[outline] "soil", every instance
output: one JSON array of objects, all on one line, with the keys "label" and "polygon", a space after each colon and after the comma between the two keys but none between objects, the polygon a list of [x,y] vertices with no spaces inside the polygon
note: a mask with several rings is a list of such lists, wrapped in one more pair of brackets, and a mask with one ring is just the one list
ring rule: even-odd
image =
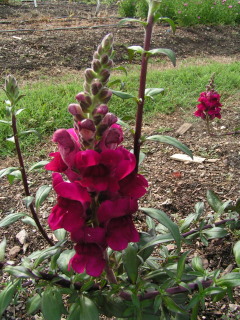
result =
[{"label": "soil", "polygon": [[[48,2],[38,2],[38,7],[34,9],[33,2],[24,2],[20,5],[0,5],[0,69],[3,81],[5,75],[12,73],[18,77],[18,81],[35,81],[43,74],[52,76],[78,72],[89,66],[94,51],[104,35],[110,32],[114,33],[116,54],[114,60],[116,65],[126,63],[127,45],[142,45],[143,31],[131,23],[121,27],[117,25],[119,21],[115,6],[107,7],[102,6],[97,18],[95,14],[95,6],[71,2]],[[205,216],[211,216],[212,212],[206,201],[206,190],[212,190],[224,201],[229,200],[236,201],[240,196],[238,177],[240,166],[239,135],[224,135],[240,126],[240,93],[224,102],[221,121],[214,121],[212,125],[215,136],[208,136],[203,121],[193,119],[192,114],[179,109],[170,115],[159,114],[153,119],[145,120],[143,130],[146,135],[160,134],[159,132],[178,138],[193,151],[194,155],[204,157],[205,161],[201,163],[179,162],[170,158],[177,150],[169,146],[152,142],[143,146],[146,157],[140,169],[149,182],[149,191],[141,202],[141,206],[160,208],[178,222],[194,210],[194,205],[200,201],[204,201],[206,208]],[[185,28],[178,28],[174,36],[168,26],[155,26],[153,38],[153,47],[172,48],[181,62],[190,57],[206,60],[213,59],[225,63],[238,60],[240,55],[240,28],[225,26],[200,26]],[[8,243],[6,256],[8,263],[17,264],[23,255],[47,246],[35,229],[20,222],[1,230],[1,240],[5,235]],[[222,272],[236,267],[232,252],[232,247],[237,238],[231,234],[228,237],[210,241],[208,247],[199,242],[193,246],[191,256],[197,253],[204,259],[205,266],[210,270],[220,268]],[[0,219],[12,212],[26,211],[21,201],[25,193],[20,182],[14,183],[11,187],[6,179],[2,179],[0,187]],[[199,315],[199,319],[223,319],[222,315],[228,315],[228,319],[239,319],[240,309],[240,292],[235,288],[234,293],[235,301],[225,298],[216,304],[207,301],[205,310]],[[48,152],[54,149],[49,136],[49,141],[38,146],[32,156],[26,159],[27,166],[35,161],[46,160]],[[40,185],[51,183],[50,173],[45,172],[30,173],[28,179],[33,194]],[[9,308],[2,319],[38,319],[35,317],[26,317],[23,300],[19,304]],[[55,200],[53,193],[42,207],[40,213],[41,222],[47,229],[47,217]],[[10,166],[17,166],[17,158],[0,159],[0,169]],[[16,237],[17,233],[24,229],[28,233],[26,245],[20,244]],[[176,130],[185,122],[191,122],[192,127],[179,137]],[[145,228],[142,214],[137,214],[134,220],[141,230]],[[126,132],[126,146],[131,147],[132,141],[129,132]],[[46,156],[40,155],[40,149],[46,150]],[[48,229],[49,236],[53,238],[52,232]],[[16,252],[10,251],[17,245]]]}]

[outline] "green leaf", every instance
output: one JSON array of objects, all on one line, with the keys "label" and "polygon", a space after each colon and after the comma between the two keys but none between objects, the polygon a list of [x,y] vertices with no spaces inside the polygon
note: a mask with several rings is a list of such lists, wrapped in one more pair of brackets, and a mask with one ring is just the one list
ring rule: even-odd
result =
[{"label": "green leaf", "polygon": [[1,120],[0,119],[0,123],[11,125],[11,121]]},{"label": "green leaf", "polygon": [[35,202],[36,208],[39,209],[39,208],[44,201],[47,197],[52,189],[52,187],[47,185],[44,185],[42,186],[37,190]]},{"label": "green leaf", "polygon": [[34,264],[34,268],[35,268],[46,259],[56,254],[59,250],[59,248],[55,246],[54,247],[50,247],[43,250],[39,253],[36,260]]},{"label": "green leaf", "polygon": [[204,270],[201,258],[199,256],[195,256],[192,260],[191,262],[192,266],[192,268],[196,271],[201,272],[199,273],[204,273]]},{"label": "green leaf", "polygon": [[213,227],[213,228],[205,230],[202,230],[202,233],[206,235],[204,236],[207,236],[207,240],[208,239],[223,238],[224,237],[229,233],[224,229],[220,227]]},{"label": "green leaf", "polygon": [[88,298],[84,296],[81,296],[80,299],[80,314],[79,312],[80,319],[89,320],[99,320],[99,315],[98,310],[96,306],[93,301]]},{"label": "green leaf", "polygon": [[7,138],[6,140],[12,143],[15,143],[15,139],[13,135],[12,137]]},{"label": "green leaf", "polygon": [[171,61],[174,67],[175,65],[176,67],[176,56],[174,52],[170,49],[160,48],[156,49],[153,49],[148,51],[147,53],[148,55],[163,54],[168,56],[168,57]]},{"label": "green leaf", "polygon": [[31,298],[27,301],[26,306],[27,314],[32,314],[36,312],[40,309],[41,301],[41,296],[38,294],[37,294]]},{"label": "green leaf", "polygon": [[112,70],[123,71],[127,77],[127,69],[126,68],[122,66],[117,66],[119,67],[115,67],[110,70]]},{"label": "green leaf", "polygon": [[80,304],[78,303],[73,303],[70,308],[69,312],[69,316],[68,316],[67,320],[81,320],[80,317],[80,313],[81,309],[80,308]]},{"label": "green leaf", "polygon": [[162,95],[164,92],[164,88],[148,88],[146,89],[145,90],[145,97],[151,97],[149,98],[153,99],[153,97],[161,93]]},{"label": "green leaf", "polygon": [[4,312],[11,302],[15,293],[20,282],[20,280],[16,280],[13,282],[8,284],[5,289],[3,289],[0,293],[0,319]]},{"label": "green leaf", "polygon": [[170,232],[176,242],[178,248],[180,251],[181,245],[181,237],[178,226],[174,223],[172,221],[166,214],[166,213],[160,210],[152,208],[140,208],[140,210],[144,212],[149,216],[154,219],[155,219],[166,227]]},{"label": "green leaf", "polygon": [[137,256],[137,251],[135,247],[133,245],[129,244],[128,246],[123,252],[122,256],[123,264],[129,278],[132,283],[136,283],[138,277],[138,273],[139,259]]},{"label": "green leaf", "polygon": [[38,169],[44,167],[47,163],[48,165],[49,161],[43,160],[41,161],[36,163],[30,167],[29,171],[31,171],[35,169]]},{"label": "green leaf", "polygon": [[30,196],[26,196],[28,197],[23,198],[23,202],[27,209],[29,206],[30,206],[34,199],[34,197]]},{"label": "green leaf", "polygon": [[170,234],[164,234],[162,235],[157,236],[151,241],[150,241],[139,250],[138,254],[142,252],[144,250],[150,247],[157,245],[161,243],[169,242],[174,240],[173,236]]},{"label": "green leaf", "polygon": [[19,169],[20,168],[14,167],[10,167],[0,170],[0,178],[2,178],[2,177],[11,173]]},{"label": "green leaf", "polygon": [[0,221],[0,227],[4,227],[9,225],[15,222],[21,218],[21,217],[26,216],[28,215],[25,213],[13,213],[8,215]]},{"label": "green leaf", "polygon": [[22,131],[18,134],[23,135],[30,133],[34,133],[35,134],[40,138],[41,138],[41,136],[37,130],[33,129],[28,129],[30,130]]},{"label": "green leaf", "polygon": [[216,285],[219,286],[230,287],[235,287],[240,286],[240,273],[230,273],[225,275],[219,279],[216,280]]},{"label": "green leaf", "polygon": [[22,172],[20,170],[16,170],[7,175],[7,178],[10,184],[11,184],[15,181],[13,180],[17,180],[15,179],[21,180],[22,178]]},{"label": "green leaf", "polygon": [[171,145],[177,148],[188,155],[192,158],[193,158],[193,156],[191,150],[186,146],[176,139],[170,136],[160,135],[155,135],[151,136],[146,138],[146,139],[151,141],[155,141],[163,143],[166,143]]},{"label": "green leaf", "polygon": [[136,99],[136,97],[132,95],[125,92],[120,91],[112,90],[112,93],[121,98],[125,100],[126,99]]},{"label": "green leaf", "polygon": [[74,256],[75,252],[73,249],[71,250],[66,250],[62,252],[57,260],[57,264],[60,270],[65,274],[72,274],[72,272],[70,271],[68,271],[68,266],[70,259]]},{"label": "green leaf", "polygon": [[4,237],[0,244],[0,262],[4,261],[6,246],[6,238]]},{"label": "green leaf", "polygon": [[121,126],[126,128],[127,129],[131,129],[130,125],[129,124],[125,122],[120,119],[118,119],[117,124],[121,125]]},{"label": "green leaf", "polygon": [[167,17],[160,17],[158,20],[161,22],[166,22],[170,24],[168,25],[170,25],[174,35],[176,31],[176,26],[173,20]]},{"label": "green leaf", "polygon": [[21,278],[34,278],[33,274],[26,268],[22,266],[8,266],[4,268],[5,272],[6,272],[14,276],[14,277]]},{"label": "green leaf", "polygon": [[60,320],[63,313],[65,313],[65,310],[62,299],[62,295],[57,287],[47,287],[43,292],[42,298],[41,301],[41,310],[45,319],[48,320]]},{"label": "green leaf", "polygon": [[58,241],[64,240],[66,237],[66,230],[62,228],[58,229],[54,231],[54,235],[55,235]]},{"label": "green leaf", "polygon": [[196,220],[196,215],[197,214],[193,213],[191,214],[190,214],[185,218],[183,223],[181,224],[180,228],[181,232],[185,230],[189,227],[192,222]]},{"label": "green leaf", "polygon": [[185,269],[185,264],[187,256],[189,253],[189,251],[185,252],[185,253],[181,255],[180,259],[178,260],[177,267],[176,281],[178,282],[181,281],[182,276]]},{"label": "green leaf", "polygon": [[22,222],[26,224],[30,225],[37,228],[37,225],[33,218],[29,217],[27,217],[20,220],[22,221]]},{"label": "green leaf", "polygon": [[146,51],[140,46],[132,46],[128,47],[129,52],[130,51],[133,51],[134,53],[138,53],[142,54]]},{"label": "green leaf", "polygon": [[213,191],[209,190],[207,192],[207,200],[211,208],[217,213],[221,214],[223,213],[222,208],[223,203],[219,198]]},{"label": "green leaf", "polygon": [[164,303],[167,308],[168,309],[173,312],[180,313],[186,313],[186,311],[176,304],[174,300],[167,296],[164,296],[163,299]]},{"label": "green leaf", "polygon": [[18,109],[15,113],[16,116],[21,113],[21,112],[25,110],[25,108],[21,108],[23,109]]},{"label": "green leaf", "polygon": [[121,20],[120,19],[119,25],[122,25],[128,22],[136,22],[142,24],[144,26],[148,25],[147,24],[146,22],[138,19],[130,18],[125,18]]},{"label": "green leaf", "polygon": [[236,243],[235,244],[233,248],[233,251],[236,262],[239,267],[240,267],[240,240]]},{"label": "green leaf", "polygon": [[197,220],[203,215],[204,211],[204,202],[199,202],[195,204],[195,211],[197,215]]}]

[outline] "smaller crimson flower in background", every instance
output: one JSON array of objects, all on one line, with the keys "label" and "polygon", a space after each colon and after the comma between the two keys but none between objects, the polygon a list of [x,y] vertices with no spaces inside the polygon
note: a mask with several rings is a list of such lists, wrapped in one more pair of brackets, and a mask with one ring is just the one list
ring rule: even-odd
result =
[{"label": "smaller crimson flower in background", "polygon": [[214,77],[215,75],[213,74],[207,87],[206,86],[206,91],[201,93],[199,99],[197,100],[201,103],[196,106],[197,107],[197,111],[193,112],[196,117],[200,117],[204,120],[206,120],[207,128],[209,135],[210,133],[209,121],[214,119],[216,117],[220,119],[221,119],[221,109],[222,105],[220,102],[220,96],[216,90],[215,92]]}]

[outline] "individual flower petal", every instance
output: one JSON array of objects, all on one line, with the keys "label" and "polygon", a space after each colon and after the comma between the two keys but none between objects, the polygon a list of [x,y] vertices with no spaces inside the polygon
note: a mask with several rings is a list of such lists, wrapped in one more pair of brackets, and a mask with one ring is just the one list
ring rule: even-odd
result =
[{"label": "individual flower petal", "polygon": [[58,200],[57,205],[54,206],[48,218],[48,222],[51,229],[54,230],[61,228],[63,228],[68,231],[71,232],[78,230],[84,225],[85,219],[85,211],[83,205],[78,201],[74,201],[60,197],[58,197]]},{"label": "individual flower petal", "polygon": [[103,271],[104,268],[106,263],[104,258],[103,255],[103,249],[97,245],[95,244],[77,244],[75,247],[76,252],[77,252],[71,259],[69,263],[69,268],[71,268],[77,272],[78,273],[83,273],[85,270],[87,274],[91,276],[96,277],[100,276]]},{"label": "individual flower petal", "polygon": [[60,174],[58,173],[53,173],[53,186],[56,193],[60,196],[67,199],[79,201],[83,203],[88,202],[91,200],[89,195],[86,189],[81,186],[78,182],[64,182]]},{"label": "individual flower petal", "polygon": [[146,188],[148,187],[148,183],[146,179],[141,175],[134,172],[133,172],[120,181],[119,182],[120,188],[119,193],[124,196],[129,196],[138,199],[142,197],[146,192]]},{"label": "individual flower petal", "polygon": [[107,232],[106,236],[107,240],[107,243],[111,249],[116,250],[118,251],[123,250],[127,247],[129,242],[138,242],[139,240],[139,234],[135,228],[132,219],[130,215],[122,217],[116,219],[112,219],[107,225]]},{"label": "individual flower petal", "polygon": [[106,245],[105,236],[106,231],[105,229],[100,227],[96,227],[92,228],[93,227],[87,227],[85,226],[79,229],[75,229],[74,232],[71,233],[71,237],[72,241],[79,243],[97,243],[97,244],[102,246]]},{"label": "individual flower petal", "polygon": [[109,220],[127,215],[132,214],[136,212],[138,208],[137,200],[129,197],[123,197],[125,198],[120,198],[113,201],[109,200],[102,202],[98,210],[97,214],[99,222],[102,223],[106,222]]},{"label": "individual flower petal", "polygon": [[64,161],[62,159],[60,152],[56,152],[54,153],[50,153],[49,156],[54,157],[46,166],[45,164],[45,169],[48,170],[58,172],[64,172],[68,167]]}]

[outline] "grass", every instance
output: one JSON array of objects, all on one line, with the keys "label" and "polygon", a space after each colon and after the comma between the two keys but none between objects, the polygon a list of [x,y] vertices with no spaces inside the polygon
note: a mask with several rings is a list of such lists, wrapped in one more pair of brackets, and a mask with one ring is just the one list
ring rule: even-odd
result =
[{"label": "grass", "polygon": [[[170,0],[162,0],[161,5],[159,11],[161,16],[166,17],[166,16],[174,20],[178,24],[182,26],[189,26],[199,24],[240,24],[240,16],[239,12],[240,8],[239,0]],[[139,17],[146,18],[148,10],[147,0],[123,0],[119,2],[119,12],[121,16],[126,17],[131,17],[135,16]]]},{"label": "grass", "polygon": [[[168,68],[163,64],[154,62],[150,63],[147,84],[147,88],[160,87],[165,88],[165,93],[156,97],[155,102],[148,98],[145,105],[145,117],[150,117],[157,113],[166,113],[171,114],[176,108],[180,108],[187,113],[192,115],[200,92],[204,91],[209,79],[214,71],[216,75],[215,79],[217,91],[222,95],[222,103],[230,97],[233,98],[239,89],[240,85],[239,73],[240,71],[240,62],[225,63],[213,61],[203,64],[197,65],[196,60],[189,60],[189,64],[185,61],[175,68]],[[50,79],[42,78],[37,82],[30,85],[20,86],[21,91],[26,96],[19,102],[19,108],[26,108],[18,117],[19,131],[28,130],[34,128],[41,134],[43,140],[50,137],[57,128],[67,128],[72,127],[72,117],[67,111],[67,105],[75,101],[75,96],[81,89],[82,76],[73,76],[69,75],[58,79]],[[124,91],[137,96],[137,91],[140,67],[135,65],[128,66],[128,75],[116,73],[112,76],[111,80],[121,79],[125,84]],[[136,105],[133,99],[127,100],[122,100],[114,95],[109,105],[111,111],[117,114],[120,118],[131,117],[135,117]],[[0,124],[0,134],[1,156],[10,155],[14,149],[14,145],[10,142],[6,141],[6,137],[11,135],[11,127],[4,124]],[[24,152],[32,152],[39,142],[38,137],[32,133],[21,137],[22,144]],[[5,94],[1,90],[0,95],[1,106],[0,107],[0,119],[7,119],[5,116]],[[114,90],[120,90],[115,87]]]}]

